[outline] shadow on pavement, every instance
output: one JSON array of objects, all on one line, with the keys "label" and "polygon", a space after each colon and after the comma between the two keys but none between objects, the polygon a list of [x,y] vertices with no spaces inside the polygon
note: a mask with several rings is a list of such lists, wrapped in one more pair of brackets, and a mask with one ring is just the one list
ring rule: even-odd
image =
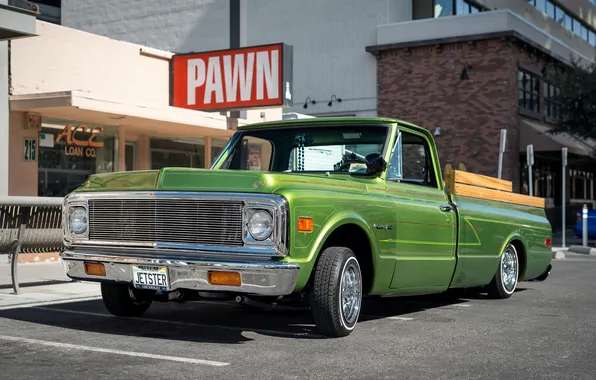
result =
[{"label": "shadow on pavement", "polygon": [[[143,316],[134,318],[121,318],[110,315],[105,309],[101,300],[66,303],[51,306],[11,309],[0,311],[0,318],[3,318],[89,333],[140,337],[197,342],[237,344],[253,341],[244,333],[251,332],[262,335],[293,339],[325,339],[326,337],[319,335],[308,310],[294,312],[262,311],[256,312],[245,308],[233,302],[189,302],[184,304],[155,302]],[[463,296],[470,299],[483,296],[463,291],[453,291],[437,295],[390,298],[368,298],[364,300],[359,323],[395,316],[406,316],[413,313],[449,305],[468,302]],[[81,338],[81,344],[87,339]]]}]

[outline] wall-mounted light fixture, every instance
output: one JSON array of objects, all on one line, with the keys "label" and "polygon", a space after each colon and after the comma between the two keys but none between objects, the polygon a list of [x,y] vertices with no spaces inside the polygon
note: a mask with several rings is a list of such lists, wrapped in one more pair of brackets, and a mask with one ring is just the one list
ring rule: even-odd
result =
[{"label": "wall-mounted light fixture", "polygon": [[472,68],[470,65],[466,64],[462,70],[460,74],[460,80],[466,80],[470,79],[468,74],[468,70],[471,70]]},{"label": "wall-mounted light fixture", "polygon": [[339,103],[341,103],[342,99],[335,96],[337,95],[333,94],[331,97],[330,101],[327,103],[328,107],[331,107],[334,100]]},{"label": "wall-mounted light fixture", "polygon": [[307,109],[308,108],[308,104],[309,102],[313,105],[317,104],[316,103],[316,100],[313,100],[309,97],[307,97],[303,106],[304,109]]}]

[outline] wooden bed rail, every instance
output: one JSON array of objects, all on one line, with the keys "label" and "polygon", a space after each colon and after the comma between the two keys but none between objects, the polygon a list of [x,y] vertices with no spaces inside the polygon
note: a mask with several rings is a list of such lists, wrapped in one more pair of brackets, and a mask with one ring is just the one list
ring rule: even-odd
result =
[{"label": "wooden bed rail", "polygon": [[445,173],[445,185],[451,194],[489,200],[505,202],[522,205],[541,208],[545,208],[545,199],[543,198],[514,193],[512,191],[512,182],[488,176],[481,175],[458,170],[455,170]]}]

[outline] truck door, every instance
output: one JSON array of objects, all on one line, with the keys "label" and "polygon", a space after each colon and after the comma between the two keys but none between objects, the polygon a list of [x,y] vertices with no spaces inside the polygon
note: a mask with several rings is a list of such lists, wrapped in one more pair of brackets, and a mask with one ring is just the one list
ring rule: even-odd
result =
[{"label": "truck door", "polygon": [[396,244],[394,253],[396,264],[393,278],[390,287],[410,294],[447,290],[456,265],[456,238],[457,227],[456,212],[448,202],[447,196],[442,189],[442,177],[436,161],[436,150],[426,136],[404,130],[400,130],[390,160],[390,166],[387,177],[387,196],[393,199],[397,216]]}]

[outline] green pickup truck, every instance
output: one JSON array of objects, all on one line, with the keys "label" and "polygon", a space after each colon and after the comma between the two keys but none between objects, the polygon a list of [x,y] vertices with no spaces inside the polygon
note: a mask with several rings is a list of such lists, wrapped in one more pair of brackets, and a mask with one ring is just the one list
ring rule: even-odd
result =
[{"label": "green pickup truck", "polygon": [[173,168],[92,175],[83,185],[65,198],[63,223],[65,248],[61,255],[69,278],[100,283],[106,309],[116,316],[138,316],[147,311],[153,301],[183,301],[206,297],[233,299],[248,306],[284,303],[309,306],[319,333],[335,337],[350,335],[358,321],[364,296],[400,296],[439,293],[454,288],[469,288],[502,299],[512,296],[519,281],[544,280],[551,271],[551,227],[545,215],[544,199],[513,193],[511,182],[461,171],[442,173],[432,135],[425,129],[400,120],[384,118],[315,118],[258,123],[239,128],[210,169]]}]

